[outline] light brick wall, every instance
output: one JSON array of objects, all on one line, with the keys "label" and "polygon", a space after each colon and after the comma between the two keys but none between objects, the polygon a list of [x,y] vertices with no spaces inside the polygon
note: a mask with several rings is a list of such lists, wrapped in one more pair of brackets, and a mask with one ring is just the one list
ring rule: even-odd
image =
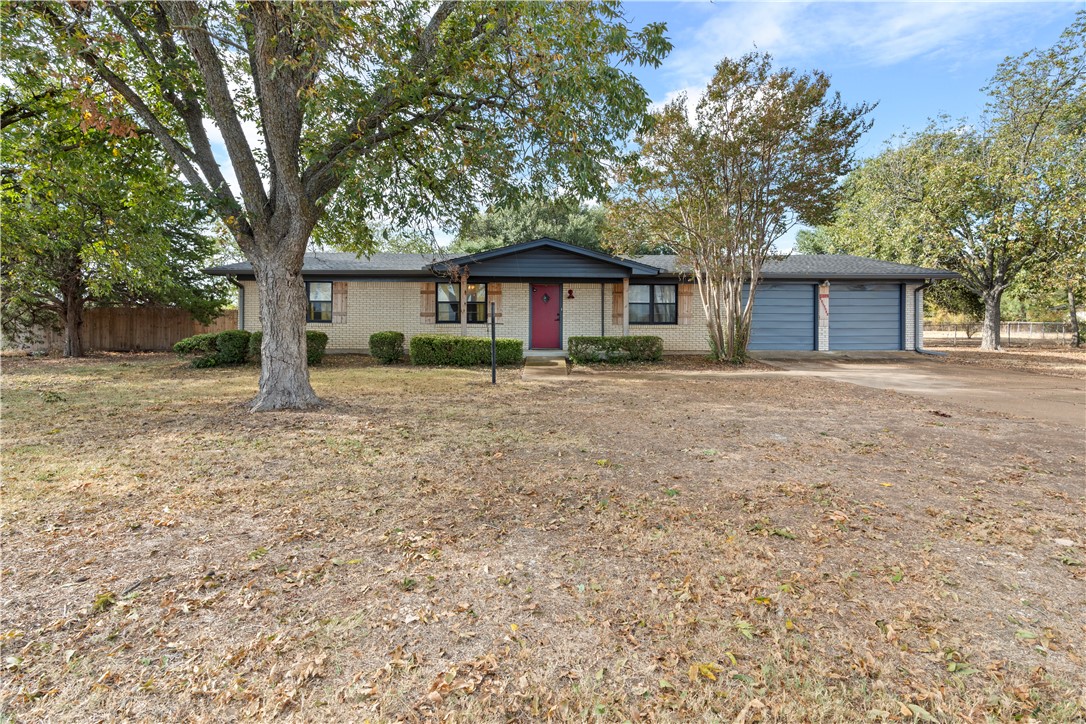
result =
[{"label": "light brick wall", "polygon": [[[367,352],[370,334],[381,331],[399,331],[404,333],[407,344],[415,334],[442,334],[459,335],[463,332],[460,324],[423,323],[420,314],[420,282],[369,282],[347,283],[347,314],[345,323],[312,323],[307,325],[307,330],[320,331],[329,335],[328,350],[332,352]],[[502,315],[497,324],[497,336],[521,339],[528,347],[528,284],[502,283]],[[242,281],[245,297],[244,329],[256,331],[261,329],[256,285],[256,281]],[[465,326],[467,336],[489,336],[489,324],[470,324]]]},{"label": "light brick wall", "polygon": [[[630,324],[628,334],[638,336],[645,335],[658,336],[663,340],[664,350],[669,353],[693,352],[704,353],[709,351],[709,339],[703,306],[695,287],[693,294],[691,319],[689,323],[673,325],[650,325]],[[613,299],[609,284],[604,297],[604,313],[607,330],[606,336],[622,336],[622,326],[612,324],[612,309]]]},{"label": "light brick wall", "polygon": [[829,333],[830,335],[829,308],[831,289],[831,285],[827,284],[820,284],[817,290],[818,295],[817,318],[818,325],[817,328],[818,332],[817,347],[817,351],[828,351],[830,348]]},{"label": "light brick wall", "polygon": [[[416,282],[348,282],[347,319],[343,324],[308,324],[307,329],[325,332],[329,335],[329,352],[368,351],[368,337],[374,332],[390,330],[403,332],[408,341],[416,334],[462,334],[461,324],[423,324],[420,315],[420,284]],[[600,336],[601,283],[574,282],[562,285],[562,346],[567,350],[569,336]],[[663,338],[665,352],[707,352],[709,348],[703,308],[695,290],[690,323],[675,325],[630,325],[630,335],[654,335]],[[502,283],[502,313],[497,330],[498,336],[523,340],[525,351],[529,349],[529,309],[530,285],[523,283]],[[255,331],[260,329],[257,289],[255,281],[244,281],[244,330]],[[914,350],[916,315],[914,305],[916,284],[906,285],[905,349]],[[622,336],[622,327],[613,323],[611,283],[603,285],[602,311],[604,336]],[[828,318],[819,303],[818,349],[825,350],[829,347]],[[467,336],[489,336],[489,325],[471,324],[466,326]],[[567,298],[570,288],[574,293],[574,299]]]},{"label": "light brick wall", "polygon": [[916,308],[917,296],[921,297],[919,302],[921,306],[921,316],[920,323],[922,329],[922,291],[918,296],[914,291],[921,285],[917,284],[905,284],[905,340],[904,349],[910,351],[915,351],[916,347],[916,327],[917,319]]},{"label": "light brick wall", "polygon": [[[416,282],[349,282],[347,288],[347,321],[342,324],[308,324],[306,329],[325,332],[329,335],[328,350],[332,352],[368,352],[368,337],[374,332],[390,330],[404,332],[407,342],[416,334],[462,334],[461,324],[423,324],[420,315],[420,284]],[[569,336],[600,336],[601,284],[586,282],[574,282],[562,285],[562,345],[567,350]],[[709,351],[702,306],[695,296],[692,323],[682,325],[632,325],[629,332],[634,335],[655,335],[663,338],[666,351]],[[529,313],[530,285],[525,283],[502,283],[502,314],[497,326],[498,337],[522,339],[525,349],[529,349]],[[244,329],[255,332],[261,329],[256,281],[241,281],[244,291]],[[605,336],[622,336],[621,326],[612,323],[612,291],[610,282],[603,285],[603,327]],[[489,336],[489,325],[468,324],[465,329],[468,336]],[[567,298],[570,288],[574,293],[574,299]]]}]

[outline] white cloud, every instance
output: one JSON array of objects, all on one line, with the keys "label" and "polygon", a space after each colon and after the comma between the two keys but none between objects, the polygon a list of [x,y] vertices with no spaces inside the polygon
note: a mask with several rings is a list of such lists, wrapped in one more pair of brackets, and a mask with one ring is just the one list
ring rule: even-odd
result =
[{"label": "white cloud", "polygon": [[712,6],[714,10],[690,37],[676,38],[679,49],[667,60],[665,71],[673,75],[678,86],[705,84],[713,72],[713,65],[725,56],[736,57],[756,49],[770,52],[778,63],[805,65],[814,57],[834,56],[835,65],[888,66],[923,57],[936,58],[949,64],[984,53],[999,59],[1000,40],[1013,37],[1024,23],[1033,24],[1067,12],[1072,3],[936,2],[868,2],[858,3],[816,2],[772,3],[739,2]]},{"label": "white cloud", "polygon": [[691,86],[672,91],[667,93],[662,101],[651,105],[650,110],[655,111],[660,110],[666,105],[676,100],[681,96],[685,96],[685,104],[688,118],[693,119],[696,117],[696,108],[698,104],[705,92],[705,88],[701,86]]}]

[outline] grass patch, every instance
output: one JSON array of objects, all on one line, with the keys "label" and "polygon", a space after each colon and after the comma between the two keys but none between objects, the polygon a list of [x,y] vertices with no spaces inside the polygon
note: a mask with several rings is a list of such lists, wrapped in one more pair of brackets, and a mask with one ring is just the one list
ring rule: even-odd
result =
[{"label": "grass patch", "polygon": [[256,393],[256,367],[191,370],[169,355],[141,355],[74,361],[5,359],[2,526],[4,613],[0,706],[18,720],[106,717],[196,719],[210,711],[229,718],[504,720],[508,719],[913,721],[966,719],[1080,720],[1085,648],[1080,433],[941,403],[955,425],[932,428],[929,402],[888,392],[781,376],[588,377],[546,387],[521,382],[517,370],[502,370],[495,388],[487,371],[379,366],[332,356],[311,375],[327,406],[314,412],[249,414],[244,403]]}]

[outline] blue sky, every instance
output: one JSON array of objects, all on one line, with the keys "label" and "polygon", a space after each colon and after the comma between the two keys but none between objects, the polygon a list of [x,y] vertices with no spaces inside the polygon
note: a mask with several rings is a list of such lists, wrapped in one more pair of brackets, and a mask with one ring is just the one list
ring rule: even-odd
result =
[{"label": "blue sky", "polygon": [[[831,75],[832,85],[848,103],[879,102],[872,115],[875,124],[856,149],[860,157],[876,155],[893,136],[922,129],[930,119],[944,113],[954,118],[978,118],[987,100],[982,89],[1004,57],[1051,46],[1086,2],[1071,2],[641,2],[627,2],[623,5],[633,28],[649,22],[666,22],[674,49],[659,68],[635,71],[655,103],[665,101],[684,91],[691,97],[704,88],[720,58],[738,56],[755,49],[772,53],[776,64],[805,70],[819,69]],[[780,246],[790,248],[794,232]]]},{"label": "blue sky", "polygon": [[626,2],[624,8],[634,28],[649,22],[665,21],[674,49],[658,69],[639,69],[637,74],[655,102],[665,101],[681,90],[693,93],[704,87],[721,57],[736,57],[755,49],[771,52],[777,65],[826,71],[847,102],[880,102],[873,114],[875,125],[858,148],[861,157],[877,153],[887,139],[906,130],[920,130],[937,114],[974,118],[982,111],[986,99],[982,88],[1004,57],[1052,45],[1086,2],[1015,2]]}]

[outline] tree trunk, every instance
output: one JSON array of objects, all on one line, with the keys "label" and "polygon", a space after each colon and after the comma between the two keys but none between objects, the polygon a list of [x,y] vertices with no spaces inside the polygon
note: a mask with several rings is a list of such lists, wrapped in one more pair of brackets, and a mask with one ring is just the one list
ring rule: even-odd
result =
[{"label": "tree trunk", "polygon": [[1077,305],[1073,287],[1069,285],[1067,291],[1068,297],[1069,317],[1069,321],[1071,325],[1071,342],[1072,346],[1077,347],[1081,346],[1081,338],[1077,316]]},{"label": "tree trunk", "polygon": [[77,293],[73,294],[65,293],[64,298],[65,313],[64,318],[65,329],[63,355],[67,357],[81,357],[85,356],[82,337],[84,299]]},{"label": "tree trunk", "polygon": [[297,244],[280,243],[273,253],[262,259],[252,259],[257,282],[262,334],[259,391],[251,406],[252,411],[313,408],[321,404],[310,383],[307,359],[305,318],[307,304],[304,281],[301,275],[302,257],[307,244],[302,240],[300,248],[302,253],[294,253],[290,247],[298,248]]},{"label": "tree trunk", "polygon": [[1001,350],[1000,328],[1001,320],[1001,306],[1002,288],[988,289],[982,297],[984,308],[984,317],[982,325],[982,335],[980,349],[991,351]]}]

